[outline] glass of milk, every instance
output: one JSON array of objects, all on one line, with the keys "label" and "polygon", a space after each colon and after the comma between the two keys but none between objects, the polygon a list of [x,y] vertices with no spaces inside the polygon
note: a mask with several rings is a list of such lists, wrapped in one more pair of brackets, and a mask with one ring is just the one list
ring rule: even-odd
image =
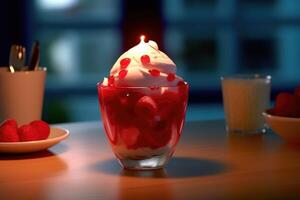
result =
[{"label": "glass of milk", "polygon": [[264,120],[262,114],[269,106],[270,101],[271,83],[271,76],[264,76],[255,74],[253,75],[243,75],[227,76],[221,77],[223,98],[224,110],[225,111],[226,127],[228,133],[247,134],[265,133],[265,127]]}]

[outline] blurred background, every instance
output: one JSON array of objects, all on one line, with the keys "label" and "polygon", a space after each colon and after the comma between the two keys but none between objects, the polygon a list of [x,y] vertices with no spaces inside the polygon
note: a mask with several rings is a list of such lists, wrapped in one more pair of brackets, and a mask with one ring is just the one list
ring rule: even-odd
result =
[{"label": "blurred background", "polygon": [[178,68],[178,74],[190,83],[190,92],[189,107],[187,116],[188,120],[209,119],[223,118],[222,96],[220,85],[220,76],[225,75],[247,73],[259,73],[272,75],[272,99],[281,90],[292,90],[300,81],[300,0],[150,0],[146,1],[128,0],[32,0],[25,1],[17,0],[9,1],[1,1],[0,6],[1,25],[0,32],[0,61],[1,67],[8,64],[10,44],[24,44],[29,52],[33,42],[38,39],[41,44],[41,65],[46,66],[48,70],[43,118],[51,123],[76,121],[99,120],[100,116],[98,106],[96,83],[102,80],[121,53],[135,45],[139,42],[139,36],[144,33],[148,39],[155,40],[163,51],[167,53],[175,62]]}]

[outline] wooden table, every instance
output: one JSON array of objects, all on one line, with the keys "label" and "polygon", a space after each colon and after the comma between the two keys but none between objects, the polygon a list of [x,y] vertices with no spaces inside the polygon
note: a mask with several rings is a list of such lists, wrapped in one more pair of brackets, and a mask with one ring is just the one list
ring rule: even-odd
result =
[{"label": "wooden table", "polygon": [[123,171],[115,159],[104,135],[100,122],[60,124],[59,127],[70,129],[70,137],[66,140],[47,151],[34,154],[14,156],[0,155],[0,199],[82,199],[189,199],[300,199],[300,147],[290,146],[281,141],[278,137],[270,133],[263,136],[241,137],[228,137],[224,131],[224,121],[200,121],[196,122],[187,122],[180,142],[173,158],[165,170],[143,172]]}]

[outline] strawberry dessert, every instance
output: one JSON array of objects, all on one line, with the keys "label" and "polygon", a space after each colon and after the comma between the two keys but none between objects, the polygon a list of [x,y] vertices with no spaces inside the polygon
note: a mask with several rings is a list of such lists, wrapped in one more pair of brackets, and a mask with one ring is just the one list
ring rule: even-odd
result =
[{"label": "strawberry dessert", "polygon": [[188,85],[182,78],[176,75],[176,66],[172,60],[164,53],[160,51],[157,44],[153,41],[144,42],[144,37],[141,37],[141,42],[137,45],[121,55],[110,71],[108,78],[104,78],[103,82],[98,84],[98,89],[102,118],[105,131],[113,150],[123,167],[133,169],[147,169],[160,168],[166,163],[173,153],[180,137],[184,122],[188,96]]}]

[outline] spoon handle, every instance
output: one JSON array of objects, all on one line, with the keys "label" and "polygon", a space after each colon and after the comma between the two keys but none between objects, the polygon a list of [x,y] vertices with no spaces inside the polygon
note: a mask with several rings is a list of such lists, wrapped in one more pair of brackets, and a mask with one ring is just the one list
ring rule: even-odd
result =
[{"label": "spoon handle", "polygon": [[28,66],[28,70],[36,70],[38,68],[40,57],[40,46],[38,41],[37,41],[35,42],[34,42],[31,52],[30,58]]}]

